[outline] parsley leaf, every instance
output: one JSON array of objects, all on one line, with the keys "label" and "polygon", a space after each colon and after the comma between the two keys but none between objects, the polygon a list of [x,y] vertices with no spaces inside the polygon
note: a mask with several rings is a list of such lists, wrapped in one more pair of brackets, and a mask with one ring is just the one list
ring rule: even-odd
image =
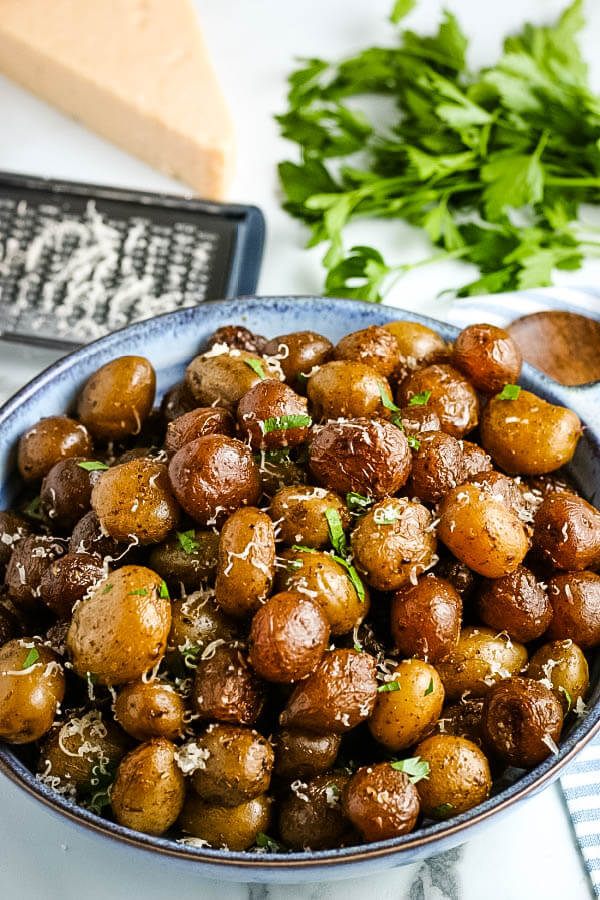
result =
[{"label": "parsley leaf", "polygon": [[390,18],[392,23],[396,24],[403,18],[410,13],[416,4],[416,0],[396,0]]},{"label": "parsley leaf", "polygon": [[264,371],[262,367],[262,361],[249,357],[251,358],[244,358],[243,362],[252,369],[259,378],[264,379],[266,378]]},{"label": "parsley leaf", "polygon": [[346,557],[348,550],[346,538],[339,514],[335,508],[331,507],[325,510],[325,516],[328,526],[330,540],[333,547],[340,556]]},{"label": "parsley leaf", "polygon": [[408,776],[410,781],[415,784],[421,780],[429,778],[430,770],[429,763],[419,757],[415,757],[397,761],[390,763],[393,769],[404,772]]},{"label": "parsley leaf", "polygon": [[433,810],[433,814],[437,817],[444,817],[448,815],[452,812],[454,808],[450,802],[441,804]]},{"label": "parsley leaf", "polygon": [[262,832],[258,832],[256,839],[256,846],[266,850],[269,852],[280,853],[284,852],[285,848],[275,840]]},{"label": "parsley leaf", "polygon": [[36,648],[31,648],[23,664],[22,669],[25,670],[31,667],[40,659],[40,655]]},{"label": "parsley leaf", "polygon": [[431,396],[432,390],[427,390],[420,393],[418,393],[412,396],[409,401],[409,406],[422,406],[427,404]]},{"label": "parsley leaf", "polygon": [[432,693],[434,689],[433,678],[431,678],[427,688],[424,693],[424,697]]},{"label": "parsley leaf", "polygon": [[193,554],[199,547],[199,543],[195,538],[195,531],[192,529],[184,532],[176,532],[177,538],[180,545],[186,554]]},{"label": "parsley leaf", "polygon": [[77,463],[77,466],[89,472],[98,471],[104,471],[109,469],[108,465],[102,462],[98,461],[84,461]]},{"label": "parsley leaf", "polygon": [[[381,401],[383,406],[387,409],[394,412],[399,413],[401,412],[400,408],[393,402],[388,395],[382,382],[380,380],[378,384]],[[393,424],[397,424],[395,421]],[[404,427],[400,425],[399,427]]]},{"label": "parsley leaf", "polygon": [[168,588],[166,582],[163,580],[160,585],[159,592],[159,597],[162,599],[170,599]]},{"label": "parsley leaf", "polygon": [[378,693],[395,692],[400,690],[400,685],[397,680],[393,680],[380,685],[377,689]]},{"label": "parsley leaf", "polygon": [[502,392],[497,395],[497,400],[514,400],[518,398],[521,391],[521,389],[518,385],[510,384],[506,384],[503,389]]},{"label": "parsley leaf", "polygon": [[291,429],[299,427],[310,427],[312,423],[312,419],[309,415],[301,414],[291,414],[278,417],[270,418],[259,423],[263,434],[266,434],[271,432]]}]

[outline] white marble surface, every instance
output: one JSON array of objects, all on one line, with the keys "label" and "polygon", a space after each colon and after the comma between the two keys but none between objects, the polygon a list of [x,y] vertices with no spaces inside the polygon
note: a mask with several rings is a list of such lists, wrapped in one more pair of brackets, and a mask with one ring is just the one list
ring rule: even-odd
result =
[{"label": "white marble surface", "polygon": [[[92,838],[46,812],[5,780],[0,778],[0,897],[12,894],[24,900],[101,900],[143,894],[145,900],[202,898],[273,898],[277,900],[348,900],[365,896],[412,900],[519,900],[525,896],[575,900],[592,896],[559,790],[555,785],[458,849],[424,863],[345,883],[270,888],[209,882],[192,873],[174,876],[165,863]],[[370,42],[392,41],[394,33],[385,21],[392,0],[304,0],[300,3],[275,0],[196,0],[213,50],[214,59],[234,113],[240,148],[238,175],[230,199],[260,204],[267,216],[268,238],[260,288],[261,293],[320,291],[319,249],[301,252],[302,229],[278,208],[275,163],[293,152],[278,136],[271,115],[284,107],[285,76],[295,55],[335,56]],[[136,187],[181,190],[180,186],[120,152],[0,78],[0,168]],[[493,5],[475,0],[447,0],[473,38],[472,60],[476,65],[492,59],[499,49],[501,36],[527,18],[538,21],[557,14],[564,0],[507,0]],[[470,276],[463,264],[447,263],[413,273],[397,285],[391,302],[443,318],[445,305],[434,297],[441,290],[463,282]],[[352,242],[378,242],[392,259],[415,260],[428,255],[428,243],[418,231],[399,224],[356,226]],[[0,344],[0,401],[53,359],[47,353]],[[595,52],[600,34],[600,1],[587,0],[588,23],[584,41],[596,85],[600,88],[600,62]],[[408,22],[417,29],[432,26],[439,16],[440,0],[422,0]],[[561,274],[561,283],[598,283],[600,263],[589,263],[581,272]]]}]

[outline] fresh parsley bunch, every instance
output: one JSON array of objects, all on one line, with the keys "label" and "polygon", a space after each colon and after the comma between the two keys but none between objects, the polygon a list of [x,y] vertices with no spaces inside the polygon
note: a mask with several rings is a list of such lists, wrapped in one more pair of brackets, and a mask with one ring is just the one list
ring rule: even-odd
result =
[{"label": "fresh parsley bunch", "polygon": [[[577,269],[586,254],[597,253],[600,244],[579,221],[579,204],[600,201],[600,99],[589,90],[586,68],[576,38],[584,23],[581,0],[575,0],[552,28],[526,25],[520,34],[505,40],[503,55],[495,66],[473,73],[465,67],[467,40],[454,16],[447,12],[435,37],[401,31],[397,47],[372,47],[338,64],[312,58],[290,76],[289,110],[278,118],[283,135],[300,146],[301,162],[282,162],[279,167],[285,209],[311,227],[310,247],[327,241],[325,290],[328,295],[347,296],[378,302],[396,278],[412,265],[388,265],[375,247],[355,246],[345,255],[342,232],[349,221],[363,217],[401,218],[424,228],[440,251],[421,263],[445,257],[461,257],[479,266],[481,277],[459,289],[460,296],[550,285],[553,269]],[[369,96],[388,95],[399,110],[388,130],[377,129],[368,119]],[[413,8],[416,0],[397,0],[391,18],[395,23]],[[363,96],[365,113],[346,101]]]}]

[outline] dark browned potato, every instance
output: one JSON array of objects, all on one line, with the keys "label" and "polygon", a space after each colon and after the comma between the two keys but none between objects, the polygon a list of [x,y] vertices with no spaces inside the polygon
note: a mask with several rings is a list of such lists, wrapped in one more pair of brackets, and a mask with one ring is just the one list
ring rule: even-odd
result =
[{"label": "dark browned potato", "polygon": [[381,419],[358,418],[344,422],[331,423],[320,429],[310,444],[309,453],[309,463],[311,472],[319,484],[328,489],[343,495],[350,491],[377,499],[396,494],[408,479],[411,463],[411,453],[406,435],[394,425]]},{"label": "dark browned potato", "polygon": [[225,807],[235,807],[264,793],[269,789],[274,758],[273,750],[269,742],[255,730],[235,725],[213,723],[193,739],[193,756],[196,762],[189,774],[192,787],[205,802]]},{"label": "dark browned potato", "polygon": [[102,473],[92,492],[92,505],[105,532],[117,541],[126,542],[136,539],[142,544],[160,543],[177,526],[179,519],[179,509],[171,490],[167,470],[164,464],[141,458],[115,466]]},{"label": "dark browned potato", "polygon": [[199,407],[189,411],[178,417],[171,420],[168,425],[165,440],[165,448],[169,457],[173,456],[182,446],[197,438],[210,434],[221,434],[231,437],[235,436],[235,422],[230,412],[226,409],[215,407]]},{"label": "dark browned potato", "polygon": [[425,816],[433,818],[448,818],[473,808],[486,800],[489,796],[492,783],[489,764],[485,755],[476,744],[464,738],[451,735],[440,734],[430,736],[418,744],[413,754],[429,765],[429,776],[418,781],[417,788],[421,803],[421,810]]},{"label": "dark browned potato", "polygon": [[184,728],[184,719],[185,707],[183,699],[170,684],[157,680],[139,681],[127,684],[120,691],[114,704],[115,719],[127,733],[139,741],[146,741],[158,737],[174,740],[182,735]]},{"label": "dark browned potato", "polygon": [[277,540],[289,546],[300,545],[322,550],[330,545],[329,527],[326,512],[331,509],[337,512],[342,528],[346,531],[351,525],[351,516],[346,506],[336,494],[319,487],[297,485],[280,489],[273,498],[270,505],[269,513],[276,526]]},{"label": "dark browned potato", "polygon": [[394,373],[398,366],[400,357],[398,342],[389,330],[383,327],[374,325],[346,335],[339,341],[334,350],[334,359],[339,360],[348,360],[360,362],[373,368],[378,374],[387,378]]},{"label": "dark browned potato", "polygon": [[334,560],[329,553],[304,551],[300,548],[283,551],[279,558],[283,566],[279,567],[276,578],[278,589],[288,591],[308,598],[320,606],[334,635],[347,633],[363,621],[370,609],[370,595],[367,587],[363,586],[364,599],[360,596],[349,578],[347,569]]},{"label": "dark browned potato", "polygon": [[448,701],[456,701],[466,694],[475,697],[484,696],[492,685],[501,680],[510,678],[522,670],[527,662],[527,651],[525,647],[509,639],[507,635],[483,626],[468,626],[462,629],[457,646],[444,660],[438,663],[437,668],[443,683]]},{"label": "dark browned potato", "polygon": [[216,600],[225,613],[236,618],[241,618],[255,612],[270,592],[275,572],[275,534],[272,521],[267,514],[253,507],[246,507],[236,511],[226,520],[220,535],[215,593]]},{"label": "dark browned potato", "polygon": [[[152,410],[156,386],[156,376],[152,365],[146,358],[137,356],[123,356],[107,363],[91,376],[84,386],[79,397],[77,408],[79,418],[95,438],[102,441],[118,440],[127,436],[139,434],[143,423]],[[89,451],[82,451],[77,455],[88,455]]]},{"label": "dark browned potato", "polygon": [[181,658],[181,653],[186,649],[192,648],[201,652],[208,649],[214,642],[223,643],[234,640],[239,636],[236,623],[227,617],[211,597],[211,592],[200,591],[172,603],[172,622],[169,637],[169,659],[174,652]]},{"label": "dark browned potato", "polygon": [[492,469],[470,476],[467,480],[468,484],[473,484],[484,493],[488,494],[491,498],[506,505],[518,516],[524,520],[530,517],[525,515],[526,505],[516,480]]},{"label": "dark browned potato", "polygon": [[210,353],[196,357],[189,365],[186,371],[186,382],[197,404],[204,407],[217,406],[224,408],[234,413],[241,398],[264,377],[278,378],[278,367],[270,364],[256,353],[234,349],[217,355]]},{"label": "dark browned potato", "polygon": [[97,709],[93,709],[85,713],[70,715],[63,724],[55,726],[45,736],[41,745],[38,766],[38,779],[52,788],[73,798],[82,794],[94,794],[100,783],[108,778],[130,747],[131,741],[124,732]]},{"label": "dark browned potato", "polygon": [[594,568],[600,564],[600,513],[582,498],[570,493],[552,493],[542,502],[535,516],[534,545],[540,549],[548,561],[555,567],[561,569],[580,570]]},{"label": "dark browned potato", "polygon": [[274,773],[280,777],[292,780],[299,778],[308,778],[325,773],[332,769],[338,754],[341,743],[341,736],[335,733],[317,734],[303,729],[291,728],[281,728],[271,738],[275,751]]},{"label": "dark browned potato", "polygon": [[314,672],[296,686],[280,718],[280,725],[304,728],[319,733],[331,732],[341,734],[355,727],[371,715],[377,696],[376,664],[374,658],[363,652],[339,649],[327,652]]},{"label": "dark browned potato", "polygon": [[36,741],[50,729],[65,694],[65,680],[64,671],[56,654],[49,649],[37,638],[17,638],[10,641],[0,648],[0,740],[20,744]]},{"label": "dark browned potato", "polygon": [[232,808],[212,805],[204,802],[193,792],[189,792],[180,817],[179,822],[183,831],[215,848],[223,847],[235,851],[243,851],[255,844],[258,835],[269,831],[272,802],[268,795],[262,795]]},{"label": "dark browned potato", "polygon": [[169,741],[163,738],[156,738],[148,742],[141,744],[121,761],[111,793],[111,804],[116,821],[121,825],[149,834],[158,835],[164,833],[177,819],[182,809],[185,797],[185,783],[183,775],[176,762],[176,747]]},{"label": "dark browned potato", "polygon": [[433,564],[437,543],[432,515],[426,507],[401,497],[387,499],[376,504],[360,520],[351,537],[352,554],[356,567],[370,585],[379,590],[395,590],[411,582]]},{"label": "dark browned potato", "polygon": [[417,585],[407,585],[394,594],[391,607],[391,631],[395,646],[403,657],[417,656],[433,664],[447,656],[457,645],[461,627],[462,601],[460,596],[450,583],[431,574],[418,580]]},{"label": "dark browned potato", "polygon": [[334,360],[324,364],[310,376],[307,386],[307,394],[315,421],[346,417],[351,418],[375,416],[388,417],[388,412],[382,401],[382,394],[391,402],[392,394],[388,381],[373,368],[363,363],[347,360]]},{"label": "dark browned potato", "polygon": [[163,419],[164,423],[168,425],[173,420],[182,416],[196,407],[196,402],[184,378],[166,391],[162,399],[160,407],[160,413]]},{"label": "dark browned potato", "polygon": [[435,411],[429,409],[427,405],[410,405],[401,409],[400,415],[402,424],[406,433],[412,435],[419,435],[424,432],[441,430],[441,423],[439,417]]},{"label": "dark browned potato", "polygon": [[507,472],[525,475],[543,474],[554,471],[569,462],[573,455],[582,432],[581,422],[575,412],[560,406],[556,406],[521,388],[516,399],[501,399],[501,394],[492,398],[484,409],[481,420],[481,443],[496,465]]},{"label": "dark browned potato", "polygon": [[483,698],[470,699],[464,698],[459,701],[448,705],[443,708],[441,716],[435,726],[435,733],[453,735],[465,738],[479,746],[483,744],[482,728]]},{"label": "dark browned potato", "polygon": [[88,553],[102,558],[109,557],[114,561],[118,556],[122,562],[128,551],[128,545],[123,545],[104,533],[99,520],[95,512],[92,510],[83,516],[75,526],[72,533],[68,549],[69,553]]},{"label": "dark browned potato", "polygon": [[240,437],[256,450],[275,450],[299,445],[307,440],[312,419],[308,414],[306,399],[298,394],[288,385],[277,380],[263,379],[252,387],[240,400],[237,411],[237,420]]},{"label": "dark browned potato", "polygon": [[317,603],[297,593],[282,592],[272,596],[255,613],[252,623],[249,640],[249,661],[261,677],[268,681],[279,682],[293,682],[302,679],[315,669],[328,645],[330,628],[324,612]]},{"label": "dark browned potato", "polygon": [[461,445],[463,453],[463,462],[465,469],[466,479],[491,470],[492,464],[491,457],[477,444],[466,440],[462,440]]},{"label": "dark browned potato", "polygon": [[343,799],[343,811],[361,833],[366,841],[385,840],[407,834],[415,827],[420,811],[419,795],[416,787],[404,772],[394,769],[389,762],[360,768],[352,777],[344,790]]},{"label": "dark browned potato", "polygon": [[298,486],[307,482],[307,470],[290,458],[286,449],[275,451],[259,451],[255,457],[259,470],[261,498],[269,500],[282,488],[288,486]]},{"label": "dark browned potato", "polygon": [[524,643],[540,638],[549,626],[552,618],[552,610],[546,592],[537,581],[533,573],[523,566],[518,566],[515,571],[498,579],[486,580],[482,583],[477,602],[478,615],[485,624],[500,631],[505,631],[514,640]]},{"label": "dark browned potato", "polygon": [[399,362],[395,375],[398,380],[402,380],[411,372],[429,364],[447,359],[450,354],[450,349],[441,336],[431,329],[416,322],[398,320],[382,326],[395,337],[398,345]]},{"label": "dark browned potato", "polygon": [[249,448],[240,441],[221,435],[208,435],[196,439],[180,449],[171,460],[169,467],[169,476],[174,493],[183,509],[202,525],[219,523],[241,506],[256,504],[259,498],[260,488],[259,471]]},{"label": "dark browned potato", "polygon": [[235,644],[222,644],[213,648],[213,653],[203,655],[198,662],[191,697],[194,708],[201,718],[244,725],[254,725],[262,710],[265,699],[265,684],[250,667],[244,653]]},{"label": "dark browned potato", "polygon": [[529,549],[529,543],[524,526],[518,517],[504,502],[500,502],[473,484],[466,483],[448,491],[440,502],[438,536],[456,557],[476,572],[489,578],[498,578],[515,570],[522,561]]},{"label": "dark browned potato", "polygon": [[473,387],[458,370],[447,364],[434,364],[418,370],[407,376],[399,385],[395,401],[402,407],[409,405],[411,398],[427,391],[431,392],[427,406],[439,416],[442,430],[457,438],[461,438],[475,428],[479,419],[479,402]]},{"label": "dark browned potato", "polygon": [[0,593],[0,647],[12,639],[22,634],[23,630],[21,623],[14,607],[10,601]]},{"label": "dark browned potato", "polygon": [[600,644],[600,576],[587,570],[556,575],[549,581],[548,592],[553,613],[551,622],[547,631],[547,639],[552,640],[561,640],[570,639],[583,649],[590,649]]},{"label": "dark browned potato", "polygon": [[153,547],[150,556],[150,566],[169,583],[178,586],[182,583],[187,589],[192,589],[214,577],[217,566],[219,535],[211,530],[194,529],[170,535],[166,541]]},{"label": "dark browned potato", "polygon": [[54,465],[43,480],[40,497],[42,511],[53,528],[72,529],[78,520],[89,511],[93,485],[98,481],[102,470],[87,467],[94,467],[96,463],[80,457],[72,457],[60,461]]},{"label": "dark browned potato", "polygon": [[309,331],[300,331],[274,338],[267,343],[264,349],[265,356],[276,357],[279,362],[287,382],[297,389],[304,387],[302,376],[307,377],[314,368],[322,365],[330,359],[333,349],[332,343],[325,337],[317,333]]},{"label": "dark browned potato", "polygon": [[293,850],[324,850],[342,846],[353,841],[354,829],[342,809],[342,792],[350,779],[348,775],[331,773],[319,775],[303,781],[298,777],[292,784],[289,794],[281,801],[279,817],[279,832],[284,843]]},{"label": "dark browned potato", "polygon": [[450,583],[458,593],[464,601],[469,600],[476,586],[479,582],[479,577],[467,566],[450,554],[443,555],[432,571],[436,576],[444,579]]},{"label": "dark browned potato", "polygon": [[31,534],[31,527],[25,519],[14,513],[7,511],[0,511],[0,577],[4,576],[5,570],[13,551],[16,547],[23,539]]},{"label": "dark browned potato", "polygon": [[554,641],[545,644],[537,650],[531,659],[527,671],[528,677],[543,681],[552,689],[562,706],[564,717],[572,709],[577,710],[587,693],[589,686],[589,670],[587,660],[580,648],[571,639]]},{"label": "dark browned potato", "polygon": [[444,700],[444,689],[436,668],[424,661],[415,658],[402,661],[389,676],[390,680],[379,686],[375,707],[368,723],[370,731],[375,739],[389,750],[394,751],[404,750],[417,742],[432,729],[441,712]]},{"label": "dark browned potato", "polygon": [[20,474],[26,483],[42,480],[58,461],[71,457],[89,457],[93,450],[92,438],[84,425],[66,416],[52,416],[41,420],[22,435],[18,443],[17,461]]},{"label": "dark browned potato", "polygon": [[534,766],[556,751],[563,723],[562,706],[551,690],[539,681],[529,678],[513,677],[502,681],[490,688],[485,700],[483,715],[483,732],[486,745],[501,759],[515,766],[522,767]]},{"label": "dark browned potato", "polygon": [[36,535],[30,535],[16,545],[5,572],[5,582],[9,596],[16,608],[25,612],[33,612],[41,608],[41,601],[39,595],[40,583],[44,573],[51,563],[63,555],[66,549],[65,542],[58,538]]},{"label": "dark browned potato", "polygon": [[79,554],[69,553],[50,563],[41,577],[39,588],[39,594],[44,603],[61,619],[69,619],[76,603],[84,598],[88,591],[105,577],[104,568],[97,557],[83,553]]},{"label": "dark browned potato", "polygon": [[215,331],[209,338],[206,345],[210,349],[216,344],[224,344],[231,349],[245,350],[250,352],[263,353],[266,346],[266,338],[259,334],[254,333],[244,326],[239,324],[222,326]]},{"label": "dark browned potato", "polygon": [[67,639],[67,643],[75,673],[84,678],[90,673],[100,684],[117,685],[138,679],[161,660],[165,652],[171,621],[170,601],[163,581],[152,571],[141,566],[125,566],[110,574],[107,579],[99,584],[88,597],[75,608]]},{"label": "dark browned potato", "polygon": [[476,389],[482,393],[491,395],[501,392],[505,384],[515,384],[520,377],[522,365],[522,354],[517,344],[505,330],[489,324],[475,324],[464,328],[455,341],[452,357],[453,364],[465,374]]},{"label": "dark browned potato", "polygon": [[414,452],[408,490],[409,494],[429,503],[435,503],[450,489],[462,483],[467,476],[461,444],[457,439],[441,431],[430,431],[419,435],[419,448]]}]

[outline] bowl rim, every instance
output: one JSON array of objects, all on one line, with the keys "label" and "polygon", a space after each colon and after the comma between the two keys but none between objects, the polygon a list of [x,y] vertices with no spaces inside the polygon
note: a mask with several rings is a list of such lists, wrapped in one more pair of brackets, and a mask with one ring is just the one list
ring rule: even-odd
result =
[{"label": "bowl rim", "polygon": [[[213,867],[228,867],[255,873],[259,870],[303,870],[312,868],[337,866],[400,855],[405,851],[429,847],[460,834],[466,840],[471,829],[513,806],[550,783],[600,730],[600,699],[586,713],[561,743],[559,751],[475,808],[446,820],[433,823],[401,837],[331,850],[265,853],[207,848],[177,842],[172,838],[148,835],[119,825],[85,809],[42,784],[11,750],[11,745],[0,742],[0,771],[15,784],[53,811],[105,838],[151,852],[197,864],[203,862]],[[198,306],[181,309],[138,322],[104,336],[56,360],[16,392],[0,409],[0,427],[31,397],[51,383],[60,375],[73,369],[97,347],[108,348],[125,336],[153,328],[155,322],[183,320],[201,315],[209,307],[230,310],[238,316],[272,303],[291,301],[295,305],[306,306],[324,303],[342,313],[354,307],[382,310],[390,314],[388,321],[399,318],[420,323],[439,331],[456,335],[461,329],[446,322],[396,307],[345,298],[326,298],[316,295],[286,295],[266,296],[255,295],[233,299],[205,301]],[[564,397],[562,390],[552,379],[525,363],[520,380],[532,382],[537,389],[556,398]],[[600,444],[600,436],[590,427],[596,444]]]}]

